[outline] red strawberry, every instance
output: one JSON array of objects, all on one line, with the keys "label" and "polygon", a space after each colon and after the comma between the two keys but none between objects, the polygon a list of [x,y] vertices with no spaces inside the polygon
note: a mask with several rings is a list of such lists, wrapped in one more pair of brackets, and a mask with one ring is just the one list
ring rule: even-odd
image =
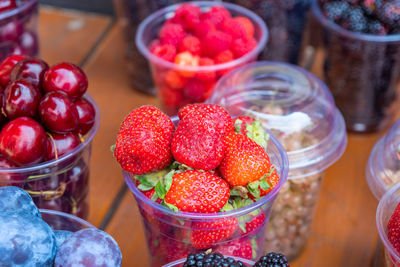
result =
[{"label": "red strawberry", "polygon": [[238,133],[242,133],[240,134],[246,135],[248,131],[247,130],[246,128],[247,124],[250,124],[255,121],[255,119],[251,117],[247,116],[239,116],[234,119],[235,131]]},{"label": "red strawberry", "polygon": [[206,90],[205,84],[204,83],[200,81],[195,79],[191,79],[186,85],[183,90],[183,93],[185,97],[193,101],[194,102],[202,102],[206,100],[205,96]]},{"label": "red strawberry", "polygon": [[[196,78],[204,82],[210,82],[215,81],[216,77],[216,72],[212,70],[213,71],[206,70],[208,71],[198,71],[196,75]],[[199,61],[199,66],[213,66],[214,64],[214,60],[210,58],[206,57],[201,57]]]},{"label": "red strawberry", "polygon": [[164,169],[172,160],[172,156],[170,150],[170,146],[174,130],[174,126],[169,117],[154,106],[143,106],[134,110],[125,118],[120,127],[115,149],[114,154],[117,160],[123,169],[134,174],[143,174]]},{"label": "red strawberry", "polygon": [[192,36],[188,35],[190,36],[187,36],[180,42],[179,47],[179,51],[182,52],[188,51],[189,52],[193,55],[200,55],[201,53],[201,43],[198,37]]},{"label": "red strawberry", "polygon": [[221,241],[226,239],[230,237],[234,234],[238,227],[238,222],[236,218],[229,218],[222,220],[207,221],[199,222],[192,222],[192,230],[190,238],[192,244],[195,248],[200,249],[205,249],[217,245]]},{"label": "red strawberry", "polygon": [[252,244],[250,239],[246,237],[239,239],[235,239],[231,241],[222,244],[218,246],[215,250],[215,251],[227,256],[231,256],[243,258],[248,259],[252,259],[253,251]]},{"label": "red strawberry", "polygon": [[196,24],[193,30],[194,33],[197,37],[202,38],[209,32],[211,31],[215,31],[216,30],[216,26],[214,24],[211,20],[201,20],[200,22]]},{"label": "red strawberry", "polygon": [[173,62],[176,56],[176,49],[173,45],[167,44],[163,44],[165,45],[158,44],[160,45],[156,45],[152,46],[151,50],[151,53],[167,61]]},{"label": "red strawberry", "polygon": [[400,203],[399,203],[393,213],[389,220],[387,227],[387,230],[388,238],[390,242],[399,254],[400,252]]},{"label": "red strawberry", "polygon": [[210,172],[206,172],[193,170],[189,170],[179,173],[175,173],[172,179],[172,183],[170,188],[166,194],[164,199],[166,203],[173,205],[181,211],[199,213],[214,213],[220,211],[221,209],[227,202],[229,197],[229,186],[223,179]]},{"label": "red strawberry", "polygon": [[257,216],[250,215],[252,219],[251,220],[250,222],[246,222],[245,225],[245,233],[249,233],[254,231],[263,226],[265,222],[266,217],[264,213],[262,213]]},{"label": "red strawberry", "polygon": [[190,30],[194,29],[195,25],[200,21],[201,10],[198,6],[187,3],[183,4],[182,4],[176,9],[175,14],[171,21],[173,21],[182,25],[186,30]]},{"label": "red strawberry", "polygon": [[236,21],[237,21],[242,24],[245,29],[247,37],[251,38],[255,36],[254,35],[255,29],[253,24],[250,19],[249,19],[246,17],[239,16],[234,18],[232,19]]},{"label": "red strawberry", "polygon": [[202,47],[203,55],[205,56],[214,57],[219,53],[226,50],[230,49],[232,42],[232,37],[229,35],[221,31],[217,30],[209,32],[208,32],[204,38],[202,40]]},{"label": "red strawberry", "polygon": [[239,58],[252,51],[257,45],[257,41],[253,38],[240,38],[234,40],[231,48],[236,58]]},{"label": "red strawberry", "polygon": [[267,141],[269,137],[266,133],[260,121],[250,117],[246,116],[242,116],[235,118],[234,122],[235,130],[236,133],[240,133],[247,136],[258,144],[265,149],[267,146]]},{"label": "red strawberry", "polygon": [[186,34],[182,26],[182,25],[175,23],[167,23],[163,25],[163,26],[160,30],[159,34],[159,38],[162,44],[169,44],[175,46],[176,48],[181,41],[182,41]]},{"label": "red strawberry", "polygon": [[219,167],[220,174],[228,183],[231,187],[238,186],[246,186],[250,183],[261,179],[265,175],[269,174],[271,164],[268,155],[262,147],[248,137],[234,132],[230,132],[225,137],[224,141],[226,148],[225,155]]},{"label": "red strawberry", "polygon": [[259,188],[260,192],[260,196],[263,196],[270,192],[278,183],[280,179],[277,173],[275,168],[271,165],[271,169],[272,167],[273,169],[270,175],[265,177],[264,179],[267,183],[268,185],[264,191],[261,186],[260,184]]},{"label": "red strawberry", "polygon": [[193,253],[195,250],[191,245],[177,240],[160,235],[158,242],[158,246],[157,248],[152,255],[158,255],[154,258],[160,259],[160,265],[154,265],[157,266],[162,266],[166,263],[170,262],[184,258],[186,258],[189,253]]},{"label": "red strawberry", "polygon": [[209,105],[199,104],[195,109],[183,116],[176,130],[172,143],[171,150],[174,157],[178,162],[185,164],[195,169],[210,170],[215,169],[220,163],[224,155],[225,148],[224,141],[225,135],[233,130],[233,123],[231,117],[223,108],[216,105]]},{"label": "red strawberry", "polygon": [[231,18],[231,16],[228,10],[221,6],[212,6],[209,11],[205,12],[201,15],[201,18],[204,20],[208,20],[212,21],[214,25],[218,28],[221,28],[223,24],[225,21],[226,20]]}]

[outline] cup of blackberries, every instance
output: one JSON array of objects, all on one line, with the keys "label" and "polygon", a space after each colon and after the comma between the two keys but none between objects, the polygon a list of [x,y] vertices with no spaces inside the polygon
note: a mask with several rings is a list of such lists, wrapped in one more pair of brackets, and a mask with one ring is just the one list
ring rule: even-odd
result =
[{"label": "cup of blackberries", "polygon": [[21,55],[10,55],[0,63],[0,186],[15,186],[25,189],[32,197],[35,203],[39,208],[56,210],[76,215],[82,218],[87,218],[88,211],[89,164],[92,140],[99,126],[99,110],[93,99],[86,93],[88,86],[88,79],[84,72],[77,66],[71,63],[64,62],[49,66],[44,60]]}]

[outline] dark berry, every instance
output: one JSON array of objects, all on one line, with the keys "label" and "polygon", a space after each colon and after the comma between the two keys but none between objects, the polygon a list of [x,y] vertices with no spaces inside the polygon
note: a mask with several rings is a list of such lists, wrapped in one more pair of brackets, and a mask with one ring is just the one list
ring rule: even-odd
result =
[{"label": "dark berry", "polygon": [[382,8],[380,8],[377,12],[377,16],[380,21],[388,25],[393,28],[394,27],[400,27],[400,2],[396,1],[397,2],[387,2],[383,4]]},{"label": "dark berry", "polygon": [[362,0],[360,4],[360,5],[363,9],[365,13],[366,14],[370,16],[374,15],[378,9],[379,10],[382,6],[383,4],[383,0]]},{"label": "dark berry", "polygon": [[356,32],[365,32],[367,28],[367,24],[368,22],[366,17],[365,16],[361,7],[350,7],[344,15],[343,19],[340,24],[344,28],[351,31]]},{"label": "dark berry", "polygon": [[253,266],[256,267],[270,266],[279,267],[285,267],[289,266],[287,258],[283,255],[279,253],[274,253],[272,252],[262,257],[256,262],[257,263]]},{"label": "dark berry", "polygon": [[350,6],[347,2],[335,1],[334,2],[330,2],[325,4],[323,7],[323,11],[325,15],[328,19],[338,23],[342,20],[344,16],[347,12],[350,7]]},{"label": "dark berry", "polygon": [[368,33],[376,35],[386,35],[388,32],[387,28],[380,22],[377,20],[370,20],[368,24]]},{"label": "dark berry", "polygon": [[200,252],[198,253],[193,253],[188,255],[183,267],[195,267],[202,266],[206,267],[222,266],[237,267],[246,266],[240,261],[234,261],[236,260],[230,257],[224,258],[223,254],[217,253],[208,253]]}]

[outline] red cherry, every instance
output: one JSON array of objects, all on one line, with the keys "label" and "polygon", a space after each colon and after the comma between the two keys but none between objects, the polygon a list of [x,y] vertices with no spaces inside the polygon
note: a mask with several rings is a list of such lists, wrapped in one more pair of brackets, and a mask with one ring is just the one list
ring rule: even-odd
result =
[{"label": "red cherry", "polygon": [[[15,186],[22,187],[23,185],[24,176],[19,173],[12,173],[5,171],[0,171],[0,187],[3,186]],[[5,158],[4,156],[0,155],[0,168],[13,168],[17,167],[17,165],[11,161]]]},{"label": "red cherry", "polygon": [[4,92],[4,96],[3,105],[4,111],[9,119],[13,120],[12,119],[23,116],[34,117],[36,116],[38,107],[41,97],[41,95],[38,89],[29,83],[25,81],[16,81],[9,84]]},{"label": "red cherry", "polygon": [[42,126],[34,120],[28,117],[20,117],[5,125],[0,134],[0,153],[17,164],[22,165],[28,165],[41,162],[44,156],[45,149],[46,135]]},{"label": "red cherry", "polygon": [[57,133],[66,133],[71,132],[77,129],[78,125],[78,113],[73,102],[69,98],[65,93],[61,92],[54,91],[46,94],[42,99],[39,105],[39,113],[43,124],[50,130]]},{"label": "red cherry", "polygon": [[10,81],[23,80],[28,82],[38,88],[41,88],[43,77],[45,73],[49,67],[47,63],[42,60],[33,58],[25,58],[17,63],[12,70],[10,77]]},{"label": "red cherry", "polygon": [[1,1],[0,2],[0,12],[2,12],[8,10],[13,9],[17,7],[16,2],[15,0],[3,0]]},{"label": "red cherry", "polygon": [[79,119],[78,118],[79,121],[78,132],[83,135],[87,133],[92,127],[95,121],[96,112],[93,106],[90,102],[83,98],[79,98],[79,99],[75,101],[75,104]]},{"label": "red cherry", "polygon": [[24,30],[24,28],[22,22],[18,19],[16,18],[11,21],[7,23],[0,26],[0,41],[3,42],[14,42],[18,41],[20,37]]},{"label": "red cherry", "polygon": [[[67,154],[80,144],[80,140],[78,136],[78,135],[72,133],[66,134],[62,134],[52,133],[50,138],[50,136],[47,137],[46,146],[46,151],[45,160],[50,160],[61,157],[62,156]],[[56,151],[57,153],[57,158],[56,155]]]},{"label": "red cherry", "polygon": [[62,91],[72,98],[77,98],[82,96],[86,92],[88,85],[88,80],[84,72],[77,66],[73,64],[64,62],[53,66],[46,72],[44,78],[43,85],[45,92],[58,91]]},{"label": "red cherry", "polygon": [[8,84],[10,80],[10,75],[13,68],[17,63],[25,58],[25,56],[21,55],[10,55],[1,62],[0,67],[0,84],[3,88],[2,92],[4,89]]}]

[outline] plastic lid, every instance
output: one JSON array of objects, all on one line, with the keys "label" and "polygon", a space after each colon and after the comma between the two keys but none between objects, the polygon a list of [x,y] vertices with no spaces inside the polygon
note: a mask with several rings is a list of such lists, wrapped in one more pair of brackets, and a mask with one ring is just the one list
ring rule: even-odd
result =
[{"label": "plastic lid", "polygon": [[366,170],[366,178],[371,191],[377,199],[380,199],[387,190],[400,181],[400,120],[398,120],[392,127],[389,132],[376,143],[370,155]]},{"label": "plastic lid", "polygon": [[232,116],[248,115],[259,118],[265,127],[273,133],[287,150],[289,159],[289,180],[315,174],[324,170],[340,158],[346,148],[347,138],[343,117],[336,107],[332,96],[325,84],[312,74],[296,66],[284,63],[268,62],[257,62],[237,69],[224,76],[217,84],[213,94],[207,102],[223,105]]}]

